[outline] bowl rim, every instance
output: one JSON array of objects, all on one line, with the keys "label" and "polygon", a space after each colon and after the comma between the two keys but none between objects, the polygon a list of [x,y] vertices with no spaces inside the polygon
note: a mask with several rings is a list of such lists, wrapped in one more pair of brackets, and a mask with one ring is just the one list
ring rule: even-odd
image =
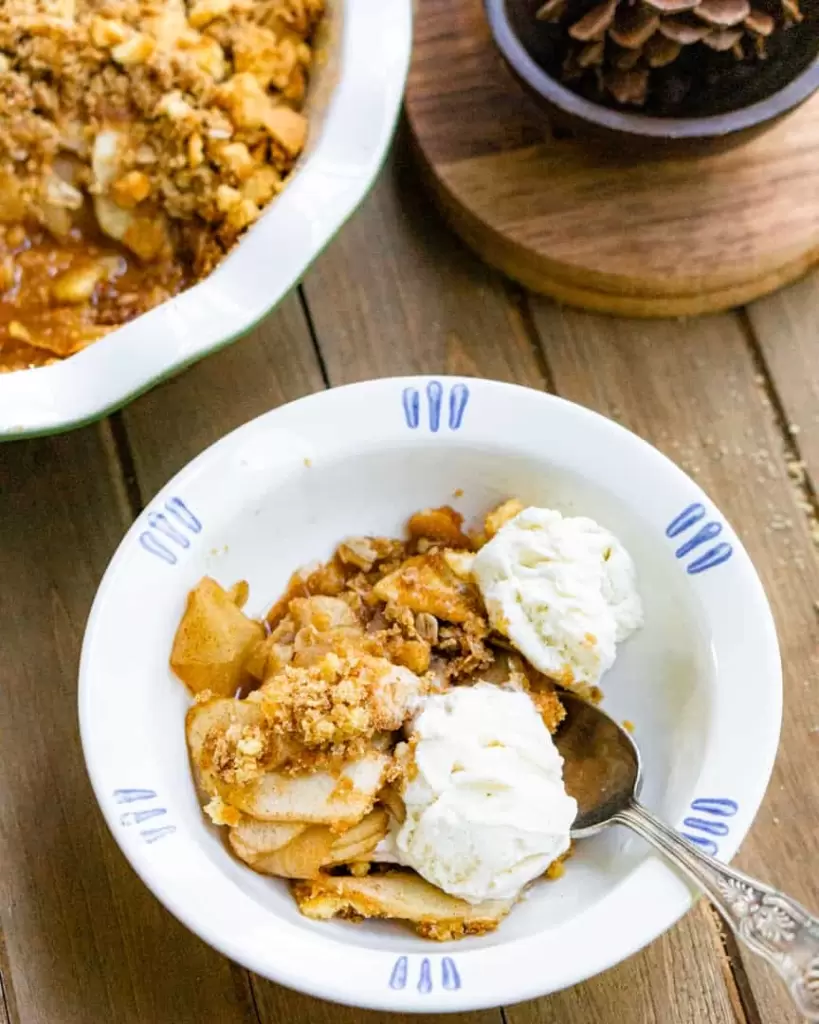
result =
[{"label": "bowl rim", "polygon": [[[775,761],[782,711],[781,665],[773,618],[760,581],[738,537],[697,484],[663,454],[625,428],[588,409],[552,395],[516,385],[478,379],[423,376],[379,379],[327,390],[278,407],[232,431],[195,458],[162,489],[128,531],[105,572],[88,619],[80,660],[78,702],[82,747],[93,790],[116,841],[144,883],[181,922],[220,952],[267,978],[318,997],[365,1008],[418,1013],[457,1012],[498,1006],[540,996],[573,985],[612,966],[657,938],[693,905],[697,894],[651,853],[593,907],[555,929],[476,950],[455,943],[405,955],[340,943],[335,936],[298,927],[272,914],[240,889],[214,864],[208,870],[216,881],[206,902],[197,897],[195,857],[203,858],[197,838],[177,834],[173,844],[149,847],[119,821],[122,809],[111,796],[118,783],[106,734],[112,730],[99,699],[110,689],[108,673],[94,666],[107,633],[106,618],[120,614],[109,596],[136,572],[159,561],[142,558],[140,536],[161,504],[182,493],[189,502],[221,490],[227,468],[252,464],[254,452],[271,450],[267,437],[304,438],[311,451],[321,444],[332,456],[371,448],[373,415],[381,426],[378,446],[439,443],[449,409],[450,443],[473,448],[495,441],[504,422],[503,440],[529,456],[543,459],[543,440],[551,430],[573,439],[572,453],[549,451],[550,464],[597,466],[607,488],[639,508],[669,537],[670,565],[686,571],[677,532],[709,514],[730,553],[702,572],[690,562],[687,572],[713,628],[711,637],[718,668],[710,725],[693,810],[731,818],[730,832],[721,823],[719,860],[731,860],[759,809]],[[471,407],[490,406],[491,414],[462,416],[467,400]],[[429,429],[423,421],[425,403],[429,404]],[[266,473],[264,487],[272,486],[273,472]],[[589,929],[589,916],[597,915],[597,926]]]},{"label": "bowl rim", "polygon": [[[91,423],[113,412],[172,375],[250,332],[286,297],[368,194],[383,166],[400,112],[412,44],[412,0],[343,0],[338,73],[319,132],[280,195],[212,273],[192,287],[57,364],[0,374],[0,441],[55,434]],[[282,236],[289,239],[286,261],[269,258]]]},{"label": "bowl rim", "polygon": [[506,0],[483,0],[487,17],[495,43],[509,65],[534,93],[571,115],[596,126],[620,133],[666,141],[719,138],[758,126],[790,111],[819,89],[819,48],[813,61],[785,86],[763,100],[727,113],[699,118],[665,118],[615,110],[593,102],[573,92],[546,72],[531,56],[520,40],[509,19]]}]

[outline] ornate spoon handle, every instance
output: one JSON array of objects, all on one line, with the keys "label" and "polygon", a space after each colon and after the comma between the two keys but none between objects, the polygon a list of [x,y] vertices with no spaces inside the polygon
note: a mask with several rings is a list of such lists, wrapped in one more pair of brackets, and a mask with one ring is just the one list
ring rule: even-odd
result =
[{"label": "ornate spoon handle", "polygon": [[695,883],[719,909],[739,940],[770,963],[784,980],[799,1011],[810,1021],[819,1021],[819,920],[792,899],[706,855],[635,801],[613,817],[612,821],[628,826],[662,852]]}]

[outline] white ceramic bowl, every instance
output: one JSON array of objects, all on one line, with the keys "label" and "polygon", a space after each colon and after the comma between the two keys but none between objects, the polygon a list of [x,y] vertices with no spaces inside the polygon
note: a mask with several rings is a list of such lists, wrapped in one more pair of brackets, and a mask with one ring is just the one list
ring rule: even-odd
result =
[{"label": "white ceramic bowl", "polygon": [[257,875],[233,859],[201,813],[190,774],[182,726],[189,695],[168,669],[168,655],[187,592],[207,572],[226,585],[242,577],[250,581],[250,613],[262,613],[282,591],[294,568],[326,556],[349,533],[399,534],[410,512],[447,501],[474,517],[508,496],[595,518],[622,538],[635,560],[646,611],[645,627],[621,649],[615,667],[603,680],[607,707],[619,718],[632,719],[645,762],[645,802],[705,849],[727,861],[734,854],[757,812],[773,765],[781,715],[781,674],[774,625],[759,579],[737,537],[703,492],[663,455],[616,424],[563,400],[517,386],[478,380],[407,378],[368,382],[317,394],[278,409],[238,429],[198,457],[160,492],[127,534],[106,572],[90,615],[82,653],[79,696],[82,739],[90,777],[107,822],[132,865],[160,900],[186,925],[223,953],[266,977],[330,1000],[387,1010],[439,1012],[494,1006],[548,993],[592,976],[646,945],[692,905],[691,890],[640,841],[619,830],[580,843],[561,881],[539,883],[494,934],[442,945],[424,941],[396,923],[316,923],[300,917],[284,883]]},{"label": "white ceramic bowl", "polygon": [[193,288],[117,330],[71,358],[51,366],[0,375],[0,440],[54,433],[89,422],[117,408],[179,370],[245,334],[281,301],[364,198],[382,165],[401,105],[411,48],[411,0],[331,0],[321,48],[324,58],[313,75],[308,106],[311,116],[309,145],[288,185],[217,270]]}]

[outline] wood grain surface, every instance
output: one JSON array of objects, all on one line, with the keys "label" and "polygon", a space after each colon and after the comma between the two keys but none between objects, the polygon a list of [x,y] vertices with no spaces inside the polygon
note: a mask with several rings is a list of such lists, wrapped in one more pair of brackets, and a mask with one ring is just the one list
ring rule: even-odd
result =
[{"label": "wood grain surface", "polygon": [[[815,606],[819,589],[819,567],[807,520],[799,505],[801,497],[789,474],[782,439],[739,319],[728,315],[685,322],[667,321],[640,325],[618,320],[606,322],[587,314],[565,310],[539,299],[533,301],[534,319],[560,394],[612,416],[665,451],[701,484],[739,533],[762,577],[776,619],[785,674],[783,738],[766,800],[736,862],[748,872],[788,892],[808,906],[819,907],[819,879],[812,868],[819,807],[819,782],[806,776],[805,765],[816,761],[819,708],[815,682],[819,665],[819,623]],[[790,1007],[781,984],[756,958],[744,959],[763,1023],[794,1024],[801,1019]]]},{"label": "wood grain surface", "polygon": [[[360,213],[307,276],[305,290],[331,384],[342,384],[369,376],[411,372],[467,372],[544,388],[550,374],[522,304],[508,287],[446,233],[428,202],[415,189],[406,151],[400,146],[392,163]],[[744,1020],[734,982],[711,922],[697,910],[653,947],[577,989],[505,1011],[509,1024],[587,1024],[594,1020],[627,1024],[724,1024]]]},{"label": "wood grain surface", "polygon": [[[294,292],[271,317],[243,341],[192,368],[184,377],[174,379],[132,405],[123,415],[125,428],[124,445],[130,455],[138,494],[143,502],[159,489],[175,471],[228,430],[276,406],[324,387],[320,364],[298,294]],[[277,1024],[288,1021],[332,1022],[336,1024],[381,1024],[386,1021],[408,1024],[409,1018],[346,1008],[312,999],[256,977],[251,978],[254,1006],[260,1024]],[[462,1015],[462,1024],[501,1024],[499,1012]]]},{"label": "wood grain surface", "polygon": [[288,1024],[293,1021],[302,1024],[419,1024],[505,1024],[500,1010],[488,1010],[483,1012],[448,1015],[410,1015],[375,1012],[340,1006],[312,998],[257,979],[256,986],[258,1006],[261,1020],[273,1024]]},{"label": "wood grain surface", "polygon": [[748,310],[749,321],[759,344],[760,355],[769,368],[772,382],[771,393],[781,415],[785,432],[789,435],[805,466],[792,464],[792,477],[798,482],[807,470],[814,483],[819,483],[819,275],[813,274],[796,284],[752,305]]},{"label": "wood grain surface", "polygon": [[87,614],[99,579],[129,519],[120,485],[111,478],[109,427],[103,424],[54,439],[0,445],[0,621],[2,625],[0,676],[0,902],[4,948],[0,966],[11,1024],[152,1024],[157,1021],[178,1024],[251,1024],[255,1019],[247,977],[179,925],[151,896],[118,851],[96,806],[82,761],[76,716],[76,678],[79,647]]},{"label": "wood grain surface", "polygon": [[251,334],[207,360],[199,363],[184,375],[168,381],[127,408],[122,414],[139,505],[144,505],[166,482],[199,452],[241,424],[277,406],[323,388],[322,373],[297,291],[292,294]]},{"label": "wood grain surface", "polygon": [[[306,278],[302,297],[295,293],[255,333],[138,400],[112,421],[57,438],[0,445],[0,1024],[408,1024],[410,1019],[341,1008],[288,991],[231,965],[187,932],[150,896],[118,852],[97,811],[82,763],[76,719],[76,665],[85,618],[105,564],[135,512],[186,460],[239,423],[284,401],[331,384],[393,373],[446,371],[490,376],[550,389],[618,419],[662,448],[700,482],[735,525],[760,571],[776,616],[785,667],[786,697],[781,751],[766,801],[738,859],[740,865],[819,908],[819,891],[813,854],[819,809],[819,782],[811,771],[819,744],[819,700],[817,696],[819,565],[812,536],[819,446],[815,386],[817,356],[811,332],[819,302],[816,276],[743,312],[688,322],[615,320],[567,310],[518,290],[480,264],[447,230],[422,192],[403,143],[366,204]],[[702,903],[661,939],[619,966],[573,989],[523,1005],[456,1017],[462,1024],[738,1024],[798,1024],[778,980],[762,965],[741,957]]]},{"label": "wood grain surface", "polygon": [[304,287],[330,384],[336,385],[389,374],[439,372],[484,376],[543,387],[546,379],[540,356],[529,337],[518,307],[512,302],[502,281],[467,252],[443,225],[434,209],[418,191],[414,170],[403,138],[391,163],[362,210],[306,277]]},{"label": "wood grain surface", "polygon": [[603,153],[571,139],[552,137],[500,60],[492,40],[480,0],[419,0],[414,54],[406,101],[409,122],[426,177],[449,222],[487,262],[534,290],[587,309],[646,317],[694,314],[728,308],[765,294],[798,276],[819,259],[819,96],[762,136],[729,152],[693,158],[635,158],[613,148]]}]

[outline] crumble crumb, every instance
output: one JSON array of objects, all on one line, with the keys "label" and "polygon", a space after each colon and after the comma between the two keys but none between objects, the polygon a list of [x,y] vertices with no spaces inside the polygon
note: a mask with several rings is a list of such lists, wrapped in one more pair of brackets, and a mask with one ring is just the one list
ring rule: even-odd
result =
[{"label": "crumble crumb", "polygon": [[224,802],[220,796],[213,796],[204,808],[207,815],[215,825],[233,827],[238,826],[242,818],[241,812]]},{"label": "crumble crumb", "polygon": [[267,680],[254,697],[260,702],[270,729],[288,734],[309,750],[319,750],[335,758],[362,756],[378,733],[397,731],[405,720],[409,701],[423,692],[424,684],[414,673],[383,658],[364,653],[354,653],[346,637],[337,646],[310,665],[287,665],[281,672]]}]

